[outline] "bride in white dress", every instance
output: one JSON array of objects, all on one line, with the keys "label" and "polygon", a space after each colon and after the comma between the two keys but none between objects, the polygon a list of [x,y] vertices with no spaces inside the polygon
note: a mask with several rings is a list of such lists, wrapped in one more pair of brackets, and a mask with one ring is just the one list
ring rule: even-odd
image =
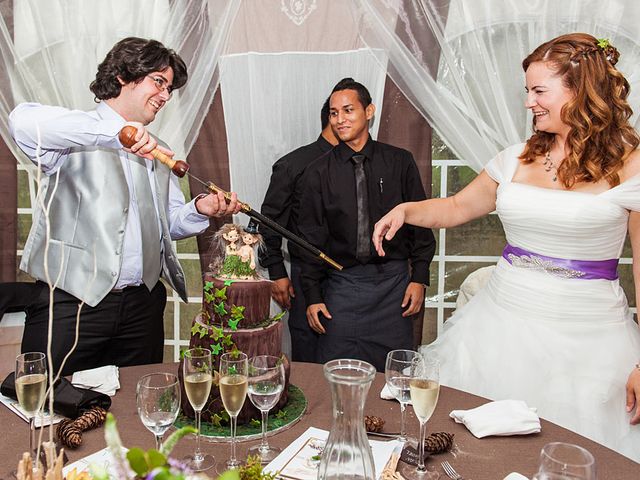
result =
[{"label": "bride in white dress", "polygon": [[634,321],[615,270],[628,228],[633,249],[636,298],[640,301],[640,166],[639,137],[629,124],[628,83],[614,66],[619,54],[609,43],[585,34],[569,34],[540,45],[524,62],[527,94],[526,107],[533,111],[535,134],[524,144],[511,146],[492,159],[474,181],[453,197],[398,205],[377,223],[372,237],[379,255],[384,255],[383,239],[390,240],[403,223],[435,228],[456,226],[496,210],[503,224],[508,244],[487,286],[446,322],[444,332],[422,352],[441,358],[441,383],[493,399],[523,398],[542,417],[588,437],[640,462],[640,419],[640,329]]}]

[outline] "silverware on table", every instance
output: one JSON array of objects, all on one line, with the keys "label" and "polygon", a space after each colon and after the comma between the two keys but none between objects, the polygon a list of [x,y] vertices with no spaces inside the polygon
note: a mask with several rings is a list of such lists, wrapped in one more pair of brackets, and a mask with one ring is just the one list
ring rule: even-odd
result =
[{"label": "silverware on table", "polygon": [[448,461],[445,461],[440,464],[447,475],[450,478],[454,480],[464,480],[464,478],[459,474],[456,471],[451,465]]},{"label": "silverware on table", "polygon": [[396,439],[398,438],[400,434],[399,433],[373,432],[367,432],[366,431],[367,435],[383,437]]}]

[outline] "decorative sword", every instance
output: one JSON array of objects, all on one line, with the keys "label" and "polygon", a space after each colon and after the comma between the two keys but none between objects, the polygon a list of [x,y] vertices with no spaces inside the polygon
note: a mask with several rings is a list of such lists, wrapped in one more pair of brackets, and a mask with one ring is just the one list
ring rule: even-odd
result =
[{"label": "decorative sword", "polygon": [[[273,230],[316,257],[324,261],[337,270],[343,270],[342,266],[317,248],[280,225],[276,222],[253,209],[246,203],[238,201],[241,207],[241,211],[261,224]],[[209,181],[205,182],[193,174],[189,172],[189,166],[185,161],[173,159],[156,148],[150,152],[153,157],[170,168],[175,175],[181,178],[187,175],[202,185],[214,194],[221,192],[227,201],[231,201],[231,194]],[[119,139],[123,146],[130,148],[136,143],[135,137],[137,133],[137,129],[132,126],[126,126],[119,132]]]}]

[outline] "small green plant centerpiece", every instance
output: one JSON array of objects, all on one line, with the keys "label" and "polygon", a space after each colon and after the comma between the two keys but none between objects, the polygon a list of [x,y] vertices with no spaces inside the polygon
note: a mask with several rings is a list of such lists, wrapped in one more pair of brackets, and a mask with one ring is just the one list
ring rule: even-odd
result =
[{"label": "small green plant centerpiece", "polygon": [[[195,433],[195,429],[190,426],[183,427],[173,432],[163,444],[159,451],[155,449],[145,450],[135,447],[127,451],[123,446],[116,426],[116,422],[112,414],[108,414],[105,426],[105,441],[113,459],[108,472],[103,466],[91,466],[89,476],[90,480],[111,480],[115,478],[122,480],[205,480],[209,477],[191,472],[184,463],[170,457],[171,452],[179,440],[186,435]],[[250,457],[245,465],[236,470],[227,471],[220,475],[216,480],[275,480],[276,474],[263,473],[258,457]]]}]

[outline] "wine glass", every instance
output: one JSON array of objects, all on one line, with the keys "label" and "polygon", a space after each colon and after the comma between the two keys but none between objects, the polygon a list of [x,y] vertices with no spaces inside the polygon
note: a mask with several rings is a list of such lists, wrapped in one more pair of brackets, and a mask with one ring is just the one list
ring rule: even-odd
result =
[{"label": "wine glass", "polygon": [[[16,356],[15,379],[15,385],[18,402],[29,418],[29,452],[33,453],[33,446],[34,422],[36,413],[40,410],[44,401],[47,381],[45,354],[40,352],[28,352]],[[38,462],[34,461],[34,471],[38,469]]]},{"label": "wine glass", "polygon": [[219,388],[224,407],[230,417],[231,429],[231,454],[230,458],[226,463],[227,469],[235,469],[239,467],[240,463],[236,458],[236,427],[237,417],[245,402],[248,386],[248,360],[246,354],[238,351],[225,353],[220,358],[220,371]]},{"label": "wine glass", "polygon": [[419,353],[415,351],[399,349],[390,351],[387,355],[385,369],[385,375],[386,383],[393,396],[400,402],[401,410],[401,422],[400,433],[398,440],[405,442],[409,440],[406,435],[405,424],[405,418],[406,406],[410,399],[410,374],[412,364],[415,358],[419,358]]},{"label": "wine glass", "polygon": [[406,466],[403,474],[407,476],[411,475],[421,479],[435,479],[439,478],[439,474],[434,471],[428,471],[425,465],[424,458],[424,444],[425,440],[426,424],[434,412],[439,396],[440,385],[439,382],[439,363],[436,357],[425,357],[419,355],[414,358],[409,372],[410,398],[415,414],[419,421],[420,429],[418,451],[418,464],[416,468]]},{"label": "wine glass", "polygon": [[596,480],[596,473],[595,460],[592,454],[584,448],[571,444],[559,442],[545,444],[540,455],[540,463],[538,471],[534,477],[534,480]]},{"label": "wine glass", "polygon": [[262,419],[261,423],[262,431],[261,443],[249,449],[249,455],[258,455],[262,464],[267,464],[280,453],[281,449],[269,446],[266,436],[268,421],[268,413],[277,403],[284,389],[285,377],[284,365],[280,357],[266,355],[254,356],[249,360],[248,375],[248,395],[253,405],[261,411]]},{"label": "wine glass", "polygon": [[195,411],[196,423],[196,449],[193,455],[185,458],[189,463],[189,468],[193,471],[198,472],[210,469],[215,463],[214,457],[201,451],[200,444],[201,412],[208,400],[213,379],[212,368],[211,351],[203,348],[193,348],[185,352],[183,360],[184,385],[188,400]]},{"label": "wine glass", "polygon": [[180,407],[180,390],[178,376],[168,373],[152,373],[142,377],[137,384],[136,399],[138,414],[144,426],[155,435],[156,443],[156,450],[160,451],[162,439],[164,434],[176,420]]}]

